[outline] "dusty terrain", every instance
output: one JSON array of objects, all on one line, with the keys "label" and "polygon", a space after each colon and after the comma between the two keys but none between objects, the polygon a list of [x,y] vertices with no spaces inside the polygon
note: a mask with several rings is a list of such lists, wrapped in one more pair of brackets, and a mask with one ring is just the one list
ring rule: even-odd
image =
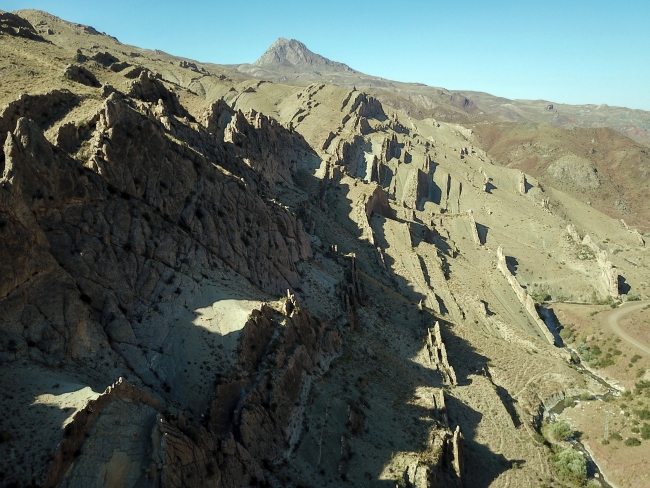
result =
[{"label": "dusty terrain", "polygon": [[[69,23],[42,12],[20,11],[17,18],[4,14],[0,46],[0,128],[6,136],[0,162],[0,403],[7,414],[0,424],[0,477],[6,486],[415,486],[561,486],[550,445],[539,440],[545,410],[568,396],[604,393],[604,385],[577,370],[553,327],[543,322],[535,303],[550,299],[562,324],[559,302],[585,302],[598,311],[634,298],[649,299],[650,266],[644,236],[565,189],[544,186],[532,175],[500,163],[472,141],[472,130],[456,123],[414,118],[361,90],[324,82],[310,84],[266,82],[234,68],[208,65],[126,45],[89,27]],[[585,321],[601,341],[613,334]]]}]

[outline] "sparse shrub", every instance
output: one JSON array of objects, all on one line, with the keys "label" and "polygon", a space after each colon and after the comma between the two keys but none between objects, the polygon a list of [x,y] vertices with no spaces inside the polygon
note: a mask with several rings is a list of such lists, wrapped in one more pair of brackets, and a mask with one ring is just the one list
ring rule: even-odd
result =
[{"label": "sparse shrub", "polygon": [[581,454],[572,448],[568,448],[552,456],[551,460],[555,471],[559,479],[564,482],[573,483],[581,485],[585,483],[587,479],[586,460]]},{"label": "sparse shrub", "polygon": [[603,368],[610,366],[615,364],[614,360],[611,357],[607,358],[607,357],[601,360],[600,361],[600,367]]},{"label": "sparse shrub", "polygon": [[632,446],[632,447],[641,445],[641,441],[637,438],[635,437],[631,437],[625,440],[625,445],[628,446]]},{"label": "sparse shrub", "polygon": [[627,294],[627,301],[639,301],[640,299],[640,297],[638,295],[634,294]]}]

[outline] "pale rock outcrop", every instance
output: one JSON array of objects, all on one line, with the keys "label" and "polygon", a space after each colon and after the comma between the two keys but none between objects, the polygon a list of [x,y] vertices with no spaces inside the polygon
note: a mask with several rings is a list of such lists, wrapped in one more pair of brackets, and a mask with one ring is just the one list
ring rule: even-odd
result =
[{"label": "pale rock outcrop", "polygon": [[633,229],[629,231],[636,237],[636,238],[640,246],[645,247],[645,241],[642,236],[638,231],[637,229]]},{"label": "pale rock outcrop", "polygon": [[608,295],[615,299],[620,297],[618,286],[618,281],[619,277],[617,269],[610,261],[606,250],[601,250],[599,246],[593,241],[591,237],[587,234],[581,239],[574,226],[570,223],[567,227],[567,233],[575,243],[589,248],[595,254],[597,264],[601,272],[601,277],[602,287]]},{"label": "pale rock outcrop", "polygon": [[533,299],[519,283],[515,276],[512,274],[507,266],[506,260],[501,246],[499,246],[497,250],[497,266],[508,282],[522,305],[545,338],[552,346],[556,341],[546,325],[539,316]]},{"label": "pale rock outcrop", "polygon": [[408,463],[402,477],[403,486],[410,488],[426,488],[443,486],[448,487],[460,488],[464,487],[465,468],[464,439],[458,425],[452,432],[448,426],[441,428],[432,428],[429,433],[429,437],[426,444],[426,449],[423,456]]},{"label": "pale rock outcrop", "polygon": [[128,68],[132,66],[131,64],[125,61],[121,61],[123,62],[116,62],[110,65],[109,69],[114,72],[121,72]]},{"label": "pale rock outcrop", "polygon": [[618,279],[619,277],[617,269],[609,260],[607,256],[607,251],[603,250],[598,252],[596,256],[598,265],[601,270],[603,282],[604,282],[605,288],[609,294],[613,299],[620,299],[618,284]]},{"label": "pale rock outcrop", "polygon": [[193,120],[191,116],[180,103],[176,94],[167,88],[164,83],[149,71],[144,70],[139,73],[139,77],[135,80],[129,83],[127,95],[149,103],[157,103],[160,99],[171,114],[180,117],[186,117]]},{"label": "pale rock outcrop", "polygon": [[337,134],[331,131],[330,131],[328,135],[322,145],[321,148],[322,151],[327,151],[330,146],[331,142],[336,138]]},{"label": "pale rock outcrop", "polygon": [[440,325],[437,320],[433,328],[428,329],[427,334],[427,346],[430,362],[435,365],[442,376],[445,384],[457,385],[457,378],[454,368],[449,363],[446,348],[440,332]]},{"label": "pale rock outcrop", "polygon": [[355,119],[354,128],[359,135],[366,135],[372,133],[374,129],[370,125],[367,118],[362,116],[360,116]]},{"label": "pale rock outcrop", "polygon": [[139,77],[143,71],[147,71],[145,70],[147,69],[142,66],[135,66],[130,70],[124,73],[124,77],[128,78],[129,79],[135,79]]},{"label": "pale rock outcrop", "polygon": [[225,131],[235,114],[235,110],[232,109],[223,98],[221,98],[214,102],[205,110],[203,115],[199,121],[206,129],[210,133],[216,137],[219,142],[223,142],[224,140]]},{"label": "pale rock outcrop", "polygon": [[42,481],[42,486],[49,488],[58,486],[72,464],[82,445],[90,433],[91,428],[106,406],[115,399],[120,399],[130,402],[139,402],[158,410],[162,409],[160,401],[148,393],[139,389],[120,377],[117,382],[111,385],[97,398],[93,400],[89,400],[84,408],[79,410],[74,416],[71,422],[66,425],[66,434],[58,447],[55,459],[50,466],[47,473]]},{"label": "pale rock outcrop", "polygon": [[418,168],[412,169],[404,186],[402,199],[407,208],[414,209],[422,209],[424,200],[428,197],[430,188],[430,179],[429,175]]},{"label": "pale rock outcrop", "polygon": [[520,172],[519,175],[518,188],[519,186],[519,193],[524,194],[528,193],[527,192],[527,184],[526,175],[522,172]]},{"label": "pale rock outcrop", "polygon": [[78,83],[92,87],[100,87],[101,85],[97,78],[92,72],[85,68],[81,66],[71,64],[66,67],[63,73],[64,77]]},{"label": "pale rock outcrop", "polygon": [[89,58],[106,67],[107,67],[115,63],[119,62],[119,59],[108,52],[104,51],[105,52],[98,52]]},{"label": "pale rock outcrop", "polygon": [[470,232],[476,245],[478,246],[482,246],[483,244],[480,239],[477,228],[476,222],[474,216],[473,212],[470,208],[467,212],[469,222]]},{"label": "pale rock outcrop", "polygon": [[568,234],[576,244],[581,244],[581,240],[578,233],[573,224],[568,224],[567,227],[567,232]]},{"label": "pale rock outcrop", "polygon": [[356,112],[361,117],[382,120],[387,119],[381,103],[377,99],[362,92],[357,92],[357,95],[352,100],[352,104],[350,108],[350,112]]}]

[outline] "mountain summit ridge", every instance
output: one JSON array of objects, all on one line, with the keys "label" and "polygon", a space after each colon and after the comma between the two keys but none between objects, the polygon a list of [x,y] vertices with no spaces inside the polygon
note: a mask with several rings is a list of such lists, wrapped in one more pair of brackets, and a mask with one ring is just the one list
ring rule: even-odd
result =
[{"label": "mountain summit ridge", "polygon": [[253,64],[258,66],[277,65],[293,67],[326,67],[331,70],[354,73],[357,72],[345,64],[331,60],[313,52],[307,48],[305,44],[295,39],[287,39],[280,36],[260,58],[256,60]]}]

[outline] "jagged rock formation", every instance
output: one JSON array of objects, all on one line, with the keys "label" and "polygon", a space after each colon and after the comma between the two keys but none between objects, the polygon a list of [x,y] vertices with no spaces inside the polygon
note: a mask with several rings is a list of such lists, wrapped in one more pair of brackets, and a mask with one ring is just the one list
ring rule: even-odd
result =
[{"label": "jagged rock formation", "polygon": [[504,253],[500,245],[497,250],[497,266],[512,288],[513,291],[528,313],[533,322],[537,325],[538,329],[551,345],[555,343],[555,339],[544,322],[540,318],[532,298],[519,283],[514,275],[510,271],[507,265]]},{"label": "jagged rock formation", "polygon": [[440,325],[438,321],[436,321],[435,326],[427,331],[427,345],[429,357],[432,364],[436,365],[443,378],[443,382],[446,384],[457,385],[457,378],[454,368],[450,364],[448,360],[446,348],[440,332]]},{"label": "jagged rock formation", "polygon": [[138,79],[130,83],[127,93],[129,96],[151,103],[156,103],[162,99],[162,104],[168,112],[172,115],[191,118],[186,110],[180,103],[175,93],[169,89],[162,83],[149,71],[142,71],[139,75]]},{"label": "jagged rock formation", "polygon": [[0,133],[5,134],[8,132],[13,131],[19,118],[24,117],[31,119],[41,127],[61,116],[75,104],[78,102],[78,97],[67,90],[54,90],[43,95],[37,95],[21,94],[20,98],[11,102],[3,108],[0,117]]},{"label": "jagged rock formation", "polygon": [[[531,291],[555,281],[590,295],[594,278],[605,286],[595,260],[571,261],[575,248],[562,230],[570,222],[627,253],[638,252],[639,237],[601,216],[581,222],[575,200],[554,190],[545,210],[540,208],[536,182],[529,198],[521,198],[520,172],[497,165],[478,147],[477,129],[444,123],[449,113],[423,120],[383,102],[381,94],[318,82],[305,87],[250,78],[230,67],[208,65],[123,45],[97,31],[29,10],[24,14],[40,33],[51,32],[51,44],[2,34],[2,55],[20,76],[6,78],[0,122],[4,145],[0,162],[0,255],[0,319],[0,407],[7,413],[0,421],[0,470],[5,484],[78,487],[98,484],[132,486],[331,486],[402,482],[414,486],[527,486],[550,474],[548,457],[532,438],[542,403],[559,392],[587,390],[585,379],[567,366],[565,353],[538,336],[534,303],[517,279]],[[485,242],[511,245],[522,273],[501,279]],[[59,76],[71,59],[92,73],[103,89],[90,88]],[[609,257],[622,272],[641,256],[624,254]],[[442,91],[461,110],[474,110],[470,100]],[[642,264],[627,280],[637,290],[646,270]],[[296,63],[321,62],[299,49]],[[508,469],[514,460],[525,460],[524,469]],[[326,62],[310,68],[333,74]],[[250,68],[271,74],[270,64]],[[500,271],[508,268],[500,248]],[[302,72],[293,63],[284,72]],[[423,98],[408,103],[435,103]]]},{"label": "jagged rock formation", "polygon": [[390,138],[386,138],[383,143],[381,153],[383,162],[387,162],[394,158],[400,158],[401,150],[395,134]]}]

